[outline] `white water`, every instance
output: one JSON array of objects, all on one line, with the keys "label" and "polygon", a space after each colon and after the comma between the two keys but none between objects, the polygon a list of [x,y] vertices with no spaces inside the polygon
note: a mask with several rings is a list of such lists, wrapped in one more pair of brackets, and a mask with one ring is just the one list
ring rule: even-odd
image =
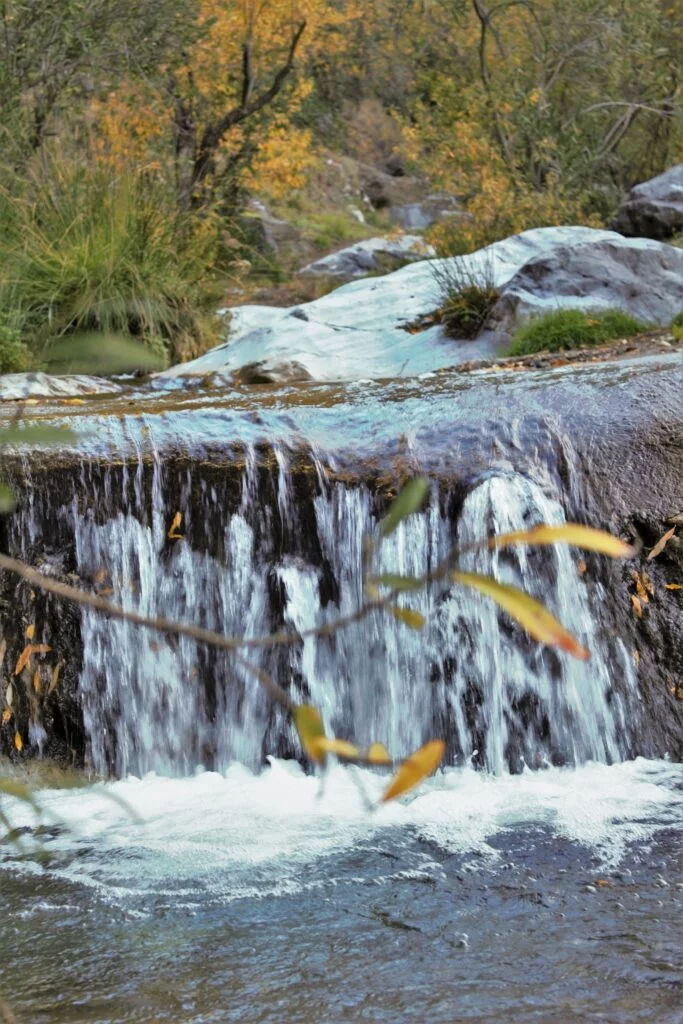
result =
[{"label": "white water", "polygon": [[[138,896],[172,897],[175,906],[191,906],[198,898],[221,902],[297,892],[335,883],[336,859],[346,851],[390,836],[397,850],[417,836],[443,850],[475,858],[472,864],[497,860],[496,840],[513,830],[542,826],[553,836],[578,844],[595,872],[617,865],[632,841],[642,848],[660,829],[683,824],[683,806],[674,787],[683,783],[682,766],[639,760],[612,766],[596,764],[497,777],[467,768],[446,770],[427,782],[408,802],[388,804],[369,811],[357,786],[358,781],[371,801],[378,801],[387,779],[368,770],[333,767],[324,782],[305,774],[296,763],[273,760],[264,771],[255,775],[240,765],[232,765],[225,774],[203,773],[180,780],[150,776],[77,791],[46,791],[39,795],[45,823],[56,821],[68,826],[44,847],[52,856],[50,874],[96,889],[101,897],[117,903]],[[440,870],[426,847],[414,862],[414,868],[428,876]],[[17,805],[9,808],[16,825],[32,823],[31,812]],[[381,882],[376,863],[365,862],[370,875],[357,880]],[[23,864],[24,871],[40,870],[29,861]]]},{"label": "white water", "polygon": [[[406,601],[424,614],[429,626],[417,634],[387,615],[370,617],[328,638],[309,637],[285,650],[275,666],[262,652],[249,652],[249,659],[274,671],[281,683],[322,710],[328,728],[363,745],[380,739],[400,758],[436,733],[450,739],[455,756],[464,761],[475,755],[490,771],[503,772],[510,763],[540,765],[552,758],[575,763],[619,760],[627,748],[627,722],[636,689],[631,663],[621,643],[601,637],[599,615],[603,593],[579,577],[577,552],[560,548],[531,555],[521,548],[503,554],[470,556],[463,565],[519,585],[544,601],[593,654],[588,664],[532,644],[486,600],[461,589],[424,591]],[[321,488],[305,521],[294,496],[285,454],[279,451],[276,505],[261,502],[253,456],[246,459],[240,507],[226,510],[209,487],[184,502],[180,533],[190,532],[198,516],[202,531],[222,553],[221,559],[194,550],[183,540],[170,545],[166,535],[175,510],[167,503],[162,465],[154,465],[150,500],[144,496],[142,463],[135,478],[133,507],[121,509],[103,524],[72,509],[79,574],[111,584],[114,600],[148,614],[195,622],[228,635],[259,636],[281,626],[300,633],[353,612],[363,600],[362,541],[376,526],[368,490],[328,484],[321,466],[317,466]],[[283,741],[296,750],[290,724],[267,704],[255,680],[235,668],[227,654],[208,655],[188,640],[169,640],[85,610],[82,622],[84,657],[80,686],[94,769],[99,772],[185,774],[200,766],[222,769],[235,760],[255,769]],[[429,509],[406,520],[382,546],[375,570],[416,576],[434,568],[454,545],[543,522],[562,523],[565,517],[558,499],[524,476],[508,474],[484,479],[467,497],[455,524],[434,495]],[[619,693],[611,692],[615,672],[620,681]],[[277,522],[290,547],[278,540]]]}]

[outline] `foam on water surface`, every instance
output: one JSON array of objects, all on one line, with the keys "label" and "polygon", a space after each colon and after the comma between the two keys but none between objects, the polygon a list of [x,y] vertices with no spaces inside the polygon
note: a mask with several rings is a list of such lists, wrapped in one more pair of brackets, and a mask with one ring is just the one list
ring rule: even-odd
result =
[{"label": "foam on water surface", "polygon": [[[591,763],[577,769],[561,768],[496,777],[466,768],[448,769],[427,782],[411,799],[369,811],[358,786],[375,803],[387,780],[371,771],[334,767],[323,782],[305,774],[296,763],[274,760],[258,775],[237,764],[223,774],[204,772],[183,780],[158,777],[134,778],[83,790],[43,792],[40,796],[45,821],[62,823],[57,835],[45,844],[53,860],[47,869],[58,877],[97,889],[105,899],[126,902],[130,897],[171,896],[177,899],[226,902],[245,897],[281,895],[335,882],[339,856],[357,851],[360,870],[371,874],[363,880],[381,881],[376,862],[367,856],[368,845],[397,849],[423,840],[414,867],[424,867],[429,860],[424,840],[444,852],[496,861],[511,831],[542,827],[550,836],[573,843],[595,858],[596,869],[617,865],[632,842],[647,843],[660,829],[683,826],[683,805],[680,799],[683,769],[667,762],[640,759],[611,766]],[[17,824],[32,824],[29,811],[11,808]],[[10,854],[5,866],[17,865]]]}]

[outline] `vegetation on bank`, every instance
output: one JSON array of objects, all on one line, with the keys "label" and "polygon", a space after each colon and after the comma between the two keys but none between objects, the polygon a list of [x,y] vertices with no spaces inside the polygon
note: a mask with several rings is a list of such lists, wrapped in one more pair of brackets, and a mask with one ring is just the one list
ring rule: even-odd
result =
[{"label": "vegetation on bank", "polygon": [[[86,5],[70,0],[7,0],[0,39],[0,246],[0,370],[46,365],[53,341],[80,330],[123,333],[174,360],[190,357],[214,341],[216,295],[253,271],[281,278],[287,270],[243,229],[247,198],[256,196],[318,246],[334,246],[372,231],[385,214],[388,182],[419,180],[423,194],[441,191],[457,201],[460,215],[441,219],[429,234],[440,252],[463,253],[528,227],[566,223],[604,224],[629,186],[662,170],[683,157],[683,125],[676,56],[683,44],[683,25],[675,7],[652,0],[624,0],[618,7],[598,1],[542,0],[485,6],[477,0],[424,4],[391,0],[285,0],[231,4],[215,0],[93,0]],[[480,297],[472,293],[452,317],[467,326]]]},{"label": "vegetation on bank", "polygon": [[514,333],[508,354],[516,356],[528,355],[545,350],[553,351],[605,344],[609,341],[631,337],[649,330],[647,325],[618,309],[610,309],[599,312],[586,312],[574,308],[554,311],[531,319]]}]

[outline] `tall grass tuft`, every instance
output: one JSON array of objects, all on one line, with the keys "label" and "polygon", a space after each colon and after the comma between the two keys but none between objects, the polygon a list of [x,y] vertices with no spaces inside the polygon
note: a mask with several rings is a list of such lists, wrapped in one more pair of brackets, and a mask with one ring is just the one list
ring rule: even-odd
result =
[{"label": "tall grass tuft", "polygon": [[515,332],[508,354],[519,356],[546,350],[552,351],[604,344],[610,341],[630,337],[648,330],[648,326],[619,309],[609,309],[598,312],[588,312],[576,309],[565,309],[532,318]]},{"label": "tall grass tuft", "polygon": [[221,295],[215,271],[218,229],[211,217],[188,219],[178,216],[173,191],[158,175],[130,171],[121,173],[50,159],[20,187],[14,182],[0,190],[0,239],[3,257],[0,267],[0,310],[10,319],[36,366],[47,361],[52,344],[79,331],[134,338],[174,362],[194,357],[218,341],[220,325],[215,314]]}]

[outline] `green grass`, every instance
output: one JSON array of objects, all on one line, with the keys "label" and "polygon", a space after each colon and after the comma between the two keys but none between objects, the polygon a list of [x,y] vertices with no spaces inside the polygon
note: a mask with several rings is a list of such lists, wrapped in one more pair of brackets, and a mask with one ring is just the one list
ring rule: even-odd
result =
[{"label": "green grass", "polygon": [[485,258],[477,263],[471,263],[456,257],[430,263],[431,271],[440,292],[440,304],[433,316],[433,321],[441,324],[449,337],[464,339],[474,339],[486,326],[499,297],[499,291],[494,284],[494,271],[490,260]]},{"label": "green grass", "polygon": [[647,331],[650,327],[618,309],[611,309],[600,312],[587,312],[575,310],[558,310],[532,319],[518,329],[513,336],[508,354],[518,356],[531,354],[545,350],[555,351],[603,344],[613,340],[629,337]]},{"label": "green grass", "polygon": [[[213,270],[219,233],[209,219],[183,220],[177,215],[173,190],[157,179],[134,172],[118,174],[53,160],[25,182],[11,181],[0,191],[0,313],[12,327],[13,336],[35,367],[48,364],[51,347],[70,335],[100,333],[104,345],[108,336],[134,339],[173,362],[192,357],[219,340],[219,327],[214,313],[221,296]],[[14,361],[16,350],[0,337],[3,364]]]}]

